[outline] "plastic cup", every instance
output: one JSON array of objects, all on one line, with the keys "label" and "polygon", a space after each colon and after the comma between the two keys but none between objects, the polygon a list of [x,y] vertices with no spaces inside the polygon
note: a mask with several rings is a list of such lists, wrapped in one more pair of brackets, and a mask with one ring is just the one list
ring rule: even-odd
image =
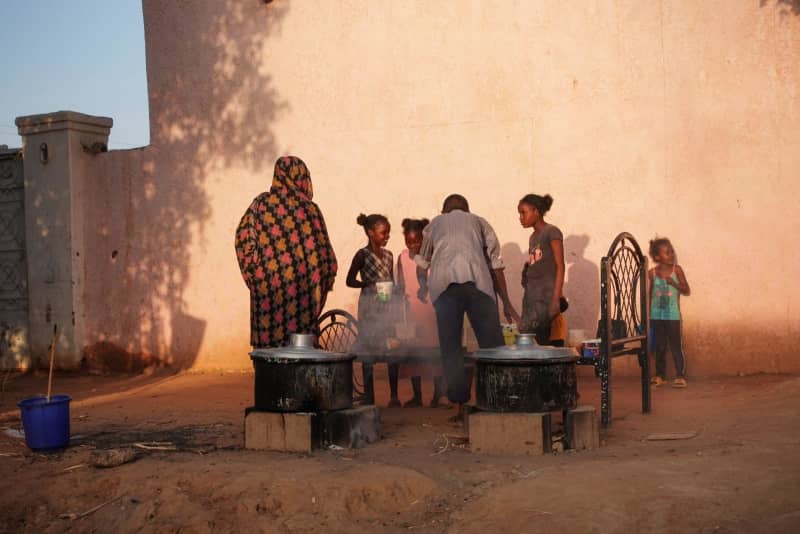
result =
[{"label": "plastic cup", "polygon": [[393,281],[381,281],[376,283],[376,287],[377,295],[378,300],[382,302],[387,302],[391,299],[393,287]]},{"label": "plastic cup", "polygon": [[502,332],[504,339],[505,345],[513,345],[517,342],[517,337],[519,333],[517,325],[512,323],[502,324]]}]

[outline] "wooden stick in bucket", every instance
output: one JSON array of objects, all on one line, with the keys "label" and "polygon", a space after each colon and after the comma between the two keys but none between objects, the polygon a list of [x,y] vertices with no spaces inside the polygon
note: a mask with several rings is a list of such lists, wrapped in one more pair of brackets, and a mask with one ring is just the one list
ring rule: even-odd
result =
[{"label": "wooden stick in bucket", "polygon": [[53,335],[51,340],[50,353],[49,376],[48,380],[47,397],[47,403],[50,402],[53,371],[54,365],[54,361],[55,347],[58,335],[57,324],[54,324],[54,328]]}]

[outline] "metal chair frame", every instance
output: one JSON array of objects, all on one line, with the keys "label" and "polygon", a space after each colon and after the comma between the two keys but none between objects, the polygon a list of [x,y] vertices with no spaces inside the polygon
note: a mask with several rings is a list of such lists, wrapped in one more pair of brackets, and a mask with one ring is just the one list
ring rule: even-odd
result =
[{"label": "metal chair frame", "polygon": [[317,321],[315,327],[315,333],[319,348],[326,351],[348,353],[355,342],[358,334],[358,322],[351,314],[346,311],[339,309],[332,309],[322,314]]},{"label": "metal chair frame", "polygon": [[632,355],[638,356],[641,373],[642,413],[648,413],[651,409],[650,373],[648,356],[649,336],[649,311],[647,289],[648,261],[634,237],[626,231],[616,237],[609,248],[608,254],[601,259],[601,318],[599,323],[600,353],[596,359],[581,359],[578,364],[593,365],[601,383],[601,423],[605,428],[611,424],[611,362],[613,358]]},{"label": "metal chair frame", "polygon": [[[346,353],[350,353],[358,335],[358,320],[348,312],[340,309],[333,309],[321,314],[315,325],[315,334],[318,348],[325,351]],[[354,372],[353,379],[354,395],[358,398],[364,395],[365,385],[360,383]]]}]

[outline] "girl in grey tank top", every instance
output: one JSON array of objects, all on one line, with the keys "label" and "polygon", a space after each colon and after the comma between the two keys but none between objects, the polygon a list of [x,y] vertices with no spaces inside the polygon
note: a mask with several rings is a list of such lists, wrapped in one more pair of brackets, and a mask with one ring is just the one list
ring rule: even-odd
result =
[{"label": "girl in grey tank top", "polygon": [[560,312],[560,301],[562,294],[565,270],[562,233],[559,228],[545,222],[544,217],[551,207],[553,200],[550,195],[541,196],[529,193],[519,201],[518,210],[521,225],[525,228],[533,228],[534,231],[529,240],[528,257],[523,270],[522,280],[524,289],[522,321],[519,331],[535,333],[538,344],[549,345],[551,320]]}]

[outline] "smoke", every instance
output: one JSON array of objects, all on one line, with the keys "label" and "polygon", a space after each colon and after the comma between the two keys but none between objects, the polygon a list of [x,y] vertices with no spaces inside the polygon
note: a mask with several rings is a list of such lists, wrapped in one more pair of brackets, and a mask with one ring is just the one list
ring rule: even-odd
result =
[{"label": "smoke", "polygon": [[405,349],[409,350],[426,349],[434,349],[438,352],[438,338],[431,336],[429,332],[436,332],[435,314],[431,313],[421,317],[412,313],[409,301],[402,295],[393,295],[389,302],[382,302],[368,297],[360,299],[359,308],[358,328],[359,332],[356,344],[359,350],[378,351],[382,352],[388,349]]}]

